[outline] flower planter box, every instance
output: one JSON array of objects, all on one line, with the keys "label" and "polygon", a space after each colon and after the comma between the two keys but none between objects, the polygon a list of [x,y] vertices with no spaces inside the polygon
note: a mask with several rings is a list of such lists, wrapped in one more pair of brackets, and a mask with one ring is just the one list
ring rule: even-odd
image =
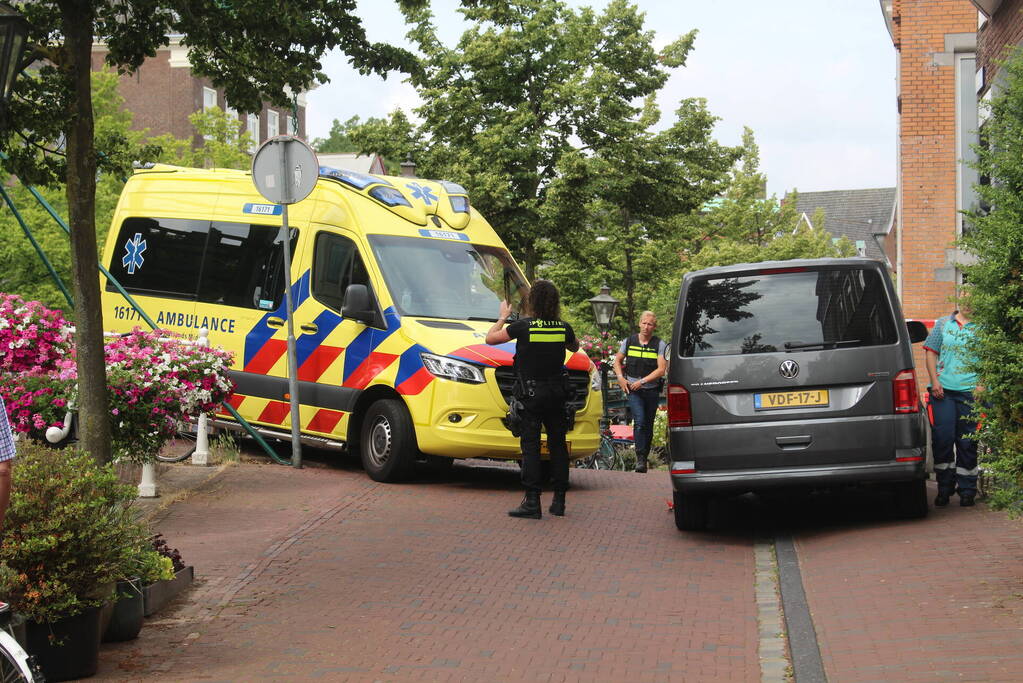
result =
[{"label": "flower planter box", "polygon": [[191,584],[194,578],[194,566],[186,566],[175,574],[174,579],[162,580],[143,587],[144,615],[148,617],[154,614]]},{"label": "flower planter box", "polygon": [[102,642],[120,642],[137,638],[142,627],[144,615],[144,600],[140,579],[134,579],[130,581],[118,582],[114,600],[103,608],[105,613],[101,621]]}]

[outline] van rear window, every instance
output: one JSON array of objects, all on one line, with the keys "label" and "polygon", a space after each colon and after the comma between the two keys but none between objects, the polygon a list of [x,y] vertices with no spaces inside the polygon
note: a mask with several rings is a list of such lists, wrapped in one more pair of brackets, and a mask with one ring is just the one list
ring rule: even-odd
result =
[{"label": "van rear window", "polygon": [[756,274],[700,279],[690,284],[686,298],[679,344],[682,357],[693,357],[816,350],[894,344],[898,339],[893,316],[881,275],[877,270],[844,268]]}]

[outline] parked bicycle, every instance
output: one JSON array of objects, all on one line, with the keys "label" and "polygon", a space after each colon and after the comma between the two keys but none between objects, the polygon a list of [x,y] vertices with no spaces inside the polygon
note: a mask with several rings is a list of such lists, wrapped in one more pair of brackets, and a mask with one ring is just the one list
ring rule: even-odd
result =
[{"label": "parked bicycle", "polygon": [[34,657],[27,654],[15,638],[11,628],[11,621],[12,615],[9,604],[0,602],[0,683],[42,683],[44,679],[40,668]]},{"label": "parked bicycle", "polygon": [[174,463],[183,461],[192,456],[196,449],[197,443],[197,429],[195,423],[179,423],[178,428],[174,435],[168,439],[164,446],[156,456],[156,461],[167,463]]},{"label": "parked bicycle", "polygon": [[634,443],[631,438],[624,438],[616,436],[611,425],[601,425],[601,439],[598,449],[590,456],[577,462],[577,466],[590,469],[613,470],[629,470],[630,463],[627,457],[628,451],[634,447]]}]

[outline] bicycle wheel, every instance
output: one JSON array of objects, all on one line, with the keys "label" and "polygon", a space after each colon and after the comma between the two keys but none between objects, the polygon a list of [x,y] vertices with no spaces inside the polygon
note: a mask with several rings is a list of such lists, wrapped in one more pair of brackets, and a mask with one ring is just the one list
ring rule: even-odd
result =
[{"label": "bicycle wheel", "polygon": [[4,630],[0,630],[0,683],[31,683],[40,682],[44,680],[35,659],[27,654],[10,634]]},{"label": "bicycle wheel", "polygon": [[616,462],[617,454],[611,439],[602,436],[599,447],[592,457],[593,463],[593,469],[609,470],[614,468]]},{"label": "bicycle wheel", "polygon": [[189,425],[183,425],[183,428],[167,441],[156,457],[157,461],[168,463],[180,462],[190,457],[196,449],[196,444],[197,436],[193,426]]}]

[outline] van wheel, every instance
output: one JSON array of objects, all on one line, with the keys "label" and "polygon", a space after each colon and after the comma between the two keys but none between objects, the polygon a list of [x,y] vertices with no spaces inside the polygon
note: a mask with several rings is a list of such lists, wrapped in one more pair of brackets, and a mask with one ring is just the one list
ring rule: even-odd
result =
[{"label": "van wheel", "polygon": [[926,517],[929,510],[929,505],[926,480],[920,480],[896,483],[892,487],[895,498],[895,506],[898,517],[905,519],[917,519]]},{"label": "van wheel", "polygon": [[673,491],[673,509],[677,528],[682,531],[697,531],[704,530],[708,525],[709,499],[706,495],[688,494],[683,494],[677,491]]},{"label": "van wheel", "polygon": [[402,402],[392,399],[381,399],[371,404],[363,420],[359,447],[362,464],[366,472],[373,480],[383,482],[397,482],[408,478],[414,473],[415,457],[418,451],[410,415]]}]

